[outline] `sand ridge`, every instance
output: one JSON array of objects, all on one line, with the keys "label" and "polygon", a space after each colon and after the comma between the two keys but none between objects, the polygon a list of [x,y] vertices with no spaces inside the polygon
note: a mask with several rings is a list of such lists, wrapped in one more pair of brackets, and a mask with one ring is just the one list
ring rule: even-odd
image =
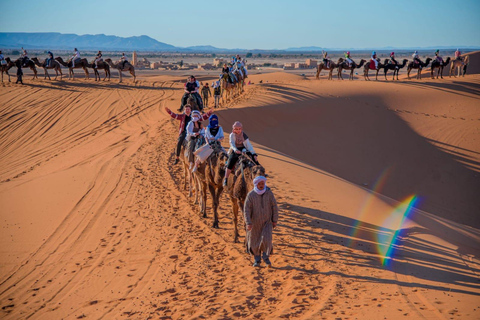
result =
[{"label": "sand ridge", "polygon": [[[233,244],[231,206],[225,194],[221,197],[220,230],[213,230],[209,198],[208,218],[203,220],[183,189],[181,169],[172,164],[178,124],[163,111],[165,106],[176,110],[182,91],[181,83],[161,78],[141,78],[137,84],[93,83],[81,80],[60,82],[35,82],[21,88],[7,83],[0,88],[2,107],[0,115],[0,199],[2,211],[0,302],[3,319],[100,318],[222,319],[239,318],[275,319],[280,318],[325,319],[475,318],[479,316],[479,253],[478,202],[474,197],[478,184],[480,144],[478,140],[478,75],[456,80],[388,83],[314,81],[280,73],[252,76],[246,93],[217,112],[226,131],[233,119],[242,120],[270,177],[268,183],[276,195],[281,211],[280,223],[274,234],[274,269],[254,269],[241,244]],[[412,192],[430,195],[421,210],[417,210],[406,220],[390,267],[382,265],[378,254],[387,246],[378,235],[390,236],[396,231],[388,220],[403,197]],[[401,157],[382,188],[373,189],[379,174],[391,160],[404,153],[420,155]],[[436,189],[436,172],[424,174],[428,166],[441,166],[440,178],[446,182]],[[366,145],[360,141],[377,137]]]}]

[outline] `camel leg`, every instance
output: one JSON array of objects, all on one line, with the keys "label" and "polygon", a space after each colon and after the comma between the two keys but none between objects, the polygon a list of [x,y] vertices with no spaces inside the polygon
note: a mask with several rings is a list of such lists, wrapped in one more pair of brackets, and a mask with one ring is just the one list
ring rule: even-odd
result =
[{"label": "camel leg", "polygon": [[122,72],[119,68],[118,73],[119,71],[119,83],[122,83]]},{"label": "camel leg", "polygon": [[216,190],[215,186],[208,184],[210,185],[208,185],[212,200],[212,205],[214,217],[213,226],[213,228],[219,228],[218,212],[219,198],[223,188],[218,188],[220,189]]},{"label": "camel leg", "polygon": [[133,80],[134,83],[136,83],[136,76],[134,71],[130,70],[130,72],[134,79]]},{"label": "camel leg", "polygon": [[234,242],[237,243],[238,243],[238,235],[239,237],[238,230],[238,214],[239,208],[238,199],[232,197],[233,216],[234,228]]}]

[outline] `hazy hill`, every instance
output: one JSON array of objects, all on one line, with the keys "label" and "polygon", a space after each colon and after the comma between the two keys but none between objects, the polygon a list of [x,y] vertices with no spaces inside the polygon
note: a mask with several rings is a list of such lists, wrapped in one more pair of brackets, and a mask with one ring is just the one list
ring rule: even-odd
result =
[{"label": "hazy hill", "polygon": [[108,36],[103,34],[91,35],[61,34],[62,33],[0,33],[0,47],[5,48],[20,48],[22,47],[34,49],[68,49],[73,50],[74,46],[85,50],[123,50],[130,51],[134,50],[155,51],[174,51],[179,50],[174,46],[160,42],[145,35],[125,38],[116,36]]}]

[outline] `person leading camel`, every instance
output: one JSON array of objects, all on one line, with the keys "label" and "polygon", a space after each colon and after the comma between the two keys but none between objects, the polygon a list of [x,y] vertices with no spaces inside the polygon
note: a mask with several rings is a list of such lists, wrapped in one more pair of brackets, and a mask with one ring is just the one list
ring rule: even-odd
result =
[{"label": "person leading camel", "polygon": [[[188,124],[191,120],[191,114],[192,110],[190,105],[186,105],[185,108],[184,113],[180,114],[173,113],[169,108],[165,107],[166,112],[173,118],[180,121],[179,130],[179,135],[177,144],[176,149],[176,157],[174,163],[174,165],[178,164],[179,160],[179,156],[181,151],[181,147],[186,137],[187,131],[186,133],[186,128]],[[202,115],[202,121],[207,119],[211,115],[213,111],[210,111]]]},{"label": "person leading camel", "polygon": [[202,100],[198,92],[199,88],[199,84],[198,82],[193,75],[188,78],[186,83],[184,85],[184,92],[185,92],[182,98],[181,106],[179,110],[180,111],[182,111],[185,104],[187,103],[188,95],[191,94],[194,96],[197,101],[197,104],[200,110],[203,110],[203,107]]},{"label": "person leading camel", "polygon": [[223,183],[225,187],[227,184],[228,178],[236,163],[240,155],[245,152],[254,162],[254,163],[258,165],[258,160],[254,150],[247,135],[243,132],[243,128],[242,124],[237,120],[233,125],[233,130],[229,137],[230,148],[229,153],[229,157],[227,163],[227,169],[225,173],[225,177]]},{"label": "person leading camel", "polygon": [[246,227],[246,236],[245,241],[247,252],[254,255],[254,267],[260,267],[262,257],[268,268],[272,267],[269,257],[273,252],[273,230],[277,224],[279,216],[277,203],[272,191],[266,185],[267,179],[263,176],[257,176],[253,181],[254,189],[248,193],[243,210]]},{"label": "person leading camel", "polygon": [[208,100],[209,96],[213,96],[212,95],[208,82],[207,81],[203,87],[202,87],[201,91],[204,104],[204,106],[208,106]]},{"label": "person leading camel", "polygon": [[221,82],[217,81],[213,83],[212,82],[212,86],[214,91],[214,108],[220,107],[219,106],[219,105],[221,94],[221,88],[220,83]]}]

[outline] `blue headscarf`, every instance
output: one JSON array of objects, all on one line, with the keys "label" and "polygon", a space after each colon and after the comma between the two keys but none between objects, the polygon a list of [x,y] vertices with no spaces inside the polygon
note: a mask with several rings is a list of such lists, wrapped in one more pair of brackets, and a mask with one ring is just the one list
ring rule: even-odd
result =
[{"label": "blue headscarf", "polygon": [[211,129],[214,129],[218,127],[218,116],[214,114],[212,114],[209,118],[209,123],[208,127]]}]

